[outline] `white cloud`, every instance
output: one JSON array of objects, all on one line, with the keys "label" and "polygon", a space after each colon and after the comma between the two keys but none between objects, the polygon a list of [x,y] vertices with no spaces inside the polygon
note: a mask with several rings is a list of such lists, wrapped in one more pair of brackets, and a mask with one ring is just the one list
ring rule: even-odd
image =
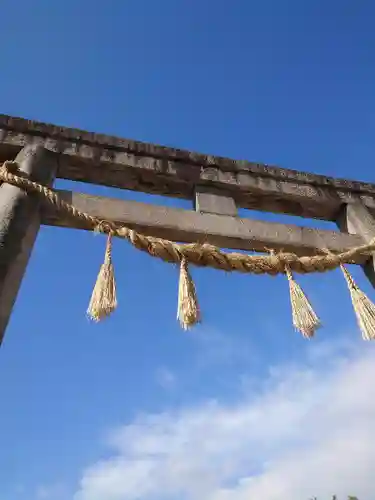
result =
[{"label": "white cloud", "polygon": [[156,375],[156,380],[159,385],[164,389],[169,390],[175,387],[176,383],[176,378],[173,372],[167,368],[165,367],[161,367],[157,370]]},{"label": "white cloud", "polygon": [[271,370],[269,378],[237,404],[225,405],[212,401],[195,408],[138,417],[135,421],[112,432],[108,441],[113,450],[113,456],[89,467],[84,471],[75,500],[220,500],[247,500],[251,499],[280,500],[307,500],[314,495],[327,500],[335,493],[343,498],[350,494],[357,494],[363,500],[375,497],[375,477],[373,473],[375,453],[375,352],[370,344],[362,344],[360,349],[353,349],[349,352],[340,346],[326,348],[312,344],[311,355],[298,366],[277,367]]},{"label": "white cloud", "polygon": [[193,330],[189,332],[190,338],[194,342],[197,349],[197,359],[195,359],[195,370],[205,370],[215,365],[237,365],[238,363],[251,361],[256,355],[256,345],[250,336],[235,336],[226,334],[216,329],[209,328],[205,325],[202,329]]},{"label": "white cloud", "polygon": [[61,483],[53,483],[51,484],[46,484],[38,486],[35,495],[36,500],[57,500],[61,499],[66,498],[66,491],[65,486]]}]

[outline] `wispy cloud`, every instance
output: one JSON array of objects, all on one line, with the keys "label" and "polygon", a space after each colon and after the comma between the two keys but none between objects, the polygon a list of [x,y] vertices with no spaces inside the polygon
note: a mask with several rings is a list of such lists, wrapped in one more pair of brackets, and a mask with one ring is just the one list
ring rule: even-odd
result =
[{"label": "wispy cloud", "polygon": [[190,337],[196,348],[197,356],[195,361],[197,370],[209,368],[211,369],[215,366],[233,365],[235,366],[240,362],[250,363],[252,358],[256,356],[256,343],[252,340],[250,336],[245,336],[235,335],[228,332],[224,333],[216,329],[204,327],[198,330],[190,332]]},{"label": "wispy cloud", "polygon": [[38,486],[35,495],[36,500],[65,500],[67,497],[67,492],[65,486],[61,483],[54,483],[50,484],[46,484]]},{"label": "wispy cloud", "polygon": [[170,390],[174,388],[176,384],[176,377],[174,373],[172,371],[165,367],[160,367],[156,372],[156,380],[157,382],[162,388],[166,390]]},{"label": "wispy cloud", "polygon": [[259,498],[270,500],[305,500],[314,494],[326,498],[335,493],[343,496],[354,493],[365,498],[371,498],[375,489],[373,466],[375,458],[375,386],[372,382],[375,377],[375,351],[366,343],[359,349],[350,349],[340,344],[331,344],[326,347],[318,345],[300,365],[274,367],[268,377],[236,404],[227,405],[214,401],[208,401],[200,407],[143,416],[111,433],[109,444],[113,449],[113,456],[89,466],[83,473],[75,500],[157,500],[161,499],[208,500],[245,500]]}]

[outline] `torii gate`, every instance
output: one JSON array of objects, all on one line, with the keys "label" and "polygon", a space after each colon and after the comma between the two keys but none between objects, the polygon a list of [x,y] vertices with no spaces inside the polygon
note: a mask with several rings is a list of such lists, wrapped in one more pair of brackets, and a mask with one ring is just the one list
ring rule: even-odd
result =
[{"label": "torii gate", "polygon": [[[375,184],[337,179],[260,164],[206,155],[26,120],[0,114],[0,163],[11,160],[17,163],[20,175],[45,186],[52,186],[56,178],[85,182],[192,200],[192,211],[57,190],[59,198],[99,220],[121,223],[138,232],[174,242],[202,243],[219,247],[261,252],[272,247],[274,252],[282,251],[287,263],[289,251],[297,256],[326,255],[335,255],[358,248],[340,262],[361,264],[369,280],[375,285],[373,248],[369,243],[375,236]],[[32,249],[41,224],[82,229],[92,229],[92,225],[49,208],[35,195],[26,192],[21,188],[3,181],[0,188],[0,343],[3,338]],[[339,231],[321,230],[293,225],[267,222],[238,217],[237,208],[245,208],[337,222]],[[217,255],[212,261],[213,267],[221,267]],[[196,258],[197,265],[212,265],[208,262],[203,264]],[[291,267],[296,267],[292,258]]]}]

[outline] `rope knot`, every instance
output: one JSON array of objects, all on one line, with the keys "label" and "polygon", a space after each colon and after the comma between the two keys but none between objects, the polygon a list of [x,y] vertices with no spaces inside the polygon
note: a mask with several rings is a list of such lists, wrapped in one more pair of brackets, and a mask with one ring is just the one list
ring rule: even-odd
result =
[{"label": "rope knot", "polygon": [[103,220],[101,221],[99,221],[97,225],[94,227],[94,231],[98,233],[102,233],[107,234],[113,236],[116,234],[116,230],[115,232],[114,227],[110,222]]},{"label": "rope knot", "polygon": [[295,263],[299,261],[299,260],[298,256],[292,253],[282,252],[278,253],[273,256],[271,254],[271,258],[273,258],[277,260],[277,268],[278,272],[283,273],[284,273],[286,268],[291,268]]},{"label": "rope knot", "polygon": [[6,160],[2,165],[2,170],[5,172],[11,173],[15,173],[19,171],[19,167],[17,162],[9,160]]},{"label": "rope knot", "polygon": [[285,269],[285,264],[284,259],[280,258],[280,254],[276,254],[273,250],[270,254],[269,259],[270,264],[274,269],[277,273],[283,273]]}]

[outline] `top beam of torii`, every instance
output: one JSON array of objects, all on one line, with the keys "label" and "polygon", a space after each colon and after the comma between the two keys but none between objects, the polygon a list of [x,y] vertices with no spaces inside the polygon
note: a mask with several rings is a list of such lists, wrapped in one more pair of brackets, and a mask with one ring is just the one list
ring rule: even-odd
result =
[{"label": "top beam of torii", "polygon": [[13,158],[25,144],[40,144],[50,151],[60,153],[57,177],[67,179],[193,200],[198,187],[231,197],[238,208],[245,208],[336,221],[343,206],[348,203],[359,202],[375,213],[375,184],[339,179],[240,160],[234,160],[109,136],[4,115],[0,115],[0,160]]}]

